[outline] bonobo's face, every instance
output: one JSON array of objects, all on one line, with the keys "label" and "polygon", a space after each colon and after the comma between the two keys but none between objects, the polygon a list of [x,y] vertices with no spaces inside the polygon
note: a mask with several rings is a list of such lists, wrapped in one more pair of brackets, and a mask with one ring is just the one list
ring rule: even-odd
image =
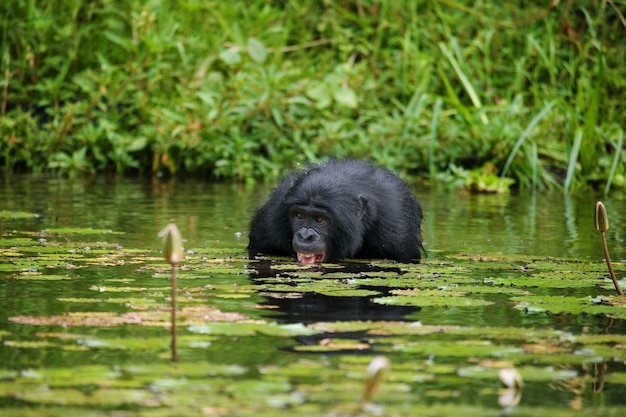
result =
[{"label": "bonobo's face", "polygon": [[326,211],[310,207],[293,205],[289,213],[290,223],[292,227],[293,235],[292,243],[293,248],[297,255],[297,262],[304,264],[322,263],[328,258],[328,237],[330,220]]}]

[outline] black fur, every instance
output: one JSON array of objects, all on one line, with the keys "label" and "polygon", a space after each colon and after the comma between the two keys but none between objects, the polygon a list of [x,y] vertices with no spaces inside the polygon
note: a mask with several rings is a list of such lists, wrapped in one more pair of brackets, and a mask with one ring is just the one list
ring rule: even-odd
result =
[{"label": "black fur", "polygon": [[420,228],[423,217],[421,207],[410,191],[405,182],[387,170],[377,167],[370,163],[356,160],[338,160],[332,159],[325,163],[309,166],[304,170],[293,173],[271,192],[266,203],[255,212],[250,227],[248,251],[251,258],[261,254],[292,256],[303,262],[298,252],[304,252],[306,256],[312,256],[313,252],[321,254],[307,262],[336,262],[346,258],[386,258],[403,262],[418,261],[422,247]]}]

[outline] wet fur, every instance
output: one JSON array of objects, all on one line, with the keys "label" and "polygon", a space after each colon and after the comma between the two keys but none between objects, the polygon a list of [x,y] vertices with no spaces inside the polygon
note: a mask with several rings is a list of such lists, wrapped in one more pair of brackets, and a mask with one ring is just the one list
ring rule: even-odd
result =
[{"label": "wet fur", "polygon": [[255,212],[250,227],[248,251],[251,258],[261,254],[295,256],[292,244],[293,233],[289,218],[290,207],[294,204],[319,208],[327,211],[331,220],[330,230],[327,239],[327,262],[336,262],[346,258],[386,258],[406,262],[419,260],[422,247],[420,228],[423,217],[421,207],[405,183],[391,172],[364,161],[332,159],[325,163],[311,166],[293,173],[271,192],[266,203]]}]

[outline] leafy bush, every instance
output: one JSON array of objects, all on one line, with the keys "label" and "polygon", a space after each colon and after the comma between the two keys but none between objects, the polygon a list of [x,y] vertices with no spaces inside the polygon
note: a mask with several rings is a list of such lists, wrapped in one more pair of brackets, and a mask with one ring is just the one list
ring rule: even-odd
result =
[{"label": "leafy bush", "polygon": [[413,2],[356,2],[336,0],[293,2],[252,2],[233,0],[228,2],[104,0],[94,2],[59,0],[32,2],[17,0],[2,5],[2,119],[0,123],[0,164],[7,170],[53,170],[70,175],[110,171],[177,175],[190,174],[243,181],[275,178],[298,164],[328,157],[366,157],[402,173],[493,192],[495,179],[511,177],[522,187],[575,188],[624,184],[624,126],[626,121],[625,22],[617,1],[562,1],[552,6],[516,1],[504,4],[421,0]]}]

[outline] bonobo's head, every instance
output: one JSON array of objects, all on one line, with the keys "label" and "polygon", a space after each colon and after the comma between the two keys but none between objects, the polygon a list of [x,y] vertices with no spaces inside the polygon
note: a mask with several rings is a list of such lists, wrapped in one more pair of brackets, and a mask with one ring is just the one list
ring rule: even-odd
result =
[{"label": "bonobo's head", "polygon": [[366,198],[360,195],[355,196],[345,192],[341,193],[303,193],[299,192],[289,198],[285,202],[288,208],[288,214],[292,235],[292,247],[299,263],[308,264],[327,262],[335,262],[354,256],[361,247],[365,230],[365,221],[367,217],[365,214]]},{"label": "bonobo's head", "polygon": [[292,244],[299,263],[306,264],[320,263],[329,260],[329,249],[328,244],[331,220],[330,216],[326,210],[311,206],[293,205],[289,212],[289,219],[293,233]]},{"label": "bonobo's head", "polygon": [[290,226],[292,249],[299,263],[308,264],[327,262],[337,262],[354,256],[362,246],[369,216],[368,199],[360,189],[356,192],[350,188],[341,174],[322,167],[303,172],[295,179],[281,204],[282,210],[281,217],[286,215]]}]

